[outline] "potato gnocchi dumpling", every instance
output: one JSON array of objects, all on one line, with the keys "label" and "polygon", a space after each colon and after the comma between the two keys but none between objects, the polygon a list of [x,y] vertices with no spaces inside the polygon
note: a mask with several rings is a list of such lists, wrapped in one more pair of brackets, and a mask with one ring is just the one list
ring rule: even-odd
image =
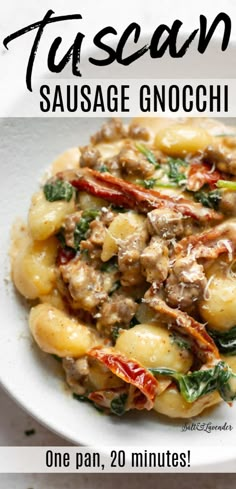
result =
[{"label": "potato gnocchi dumpling", "polygon": [[43,352],[58,357],[64,370],[66,382],[78,400],[88,401],[88,410],[92,405],[108,414],[120,416],[131,410],[155,410],[157,422],[160,414],[172,418],[192,418],[224,401],[230,405],[236,397],[236,277],[235,273],[236,229],[235,207],[236,203],[236,130],[210,119],[139,117],[126,124],[119,119],[108,120],[82,147],[79,140],[53,162],[39,189],[32,197],[27,223],[13,228],[11,251],[12,278],[17,291],[29,301],[29,325],[33,340]]},{"label": "potato gnocchi dumpling", "polygon": [[182,124],[174,125],[174,124],[169,127],[164,128],[157,133],[155,140],[155,144],[157,148],[167,153],[171,156],[178,157],[186,156],[188,154],[194,154],[198,153],[205,148],[211,144],[212,138],[208,132],[203,128],[185,124],[187,125]]},{"label": "potato gnocchi dumpling", "polygon": [[173,369],[179,372],[185,373],[189,371],[193,362],[193,356],[190,351],[180,345],[173,334],[165,328],[158,325],[158,323],[151,324],[140,324],[128,330],[123,330],[116,341],[115,350],[116,350],[124,354],[129,358],[134,358],[147,368],[163,367]]},{"label": "potato gnocchi dumpling", "polygon": [[78,358],[82,356],[91,348],[99,343],[99,338],[95,331],[73,318],[68,317],[68,315],[52,306],[45,303],[32,308],[30,313],[29,322],[31,332],[36,342],[43,351],[49,353],[54,354],[60,357],[74,357]]},{"label": "potato gnocchi dumpling", "polygon": [[40,296],[50,293],[55,285],[56,279],[56,272],[55,261],[57,253],[58,244],[55,238],[50,238],[44,241],[33,241],[27,237],[21,244],[13,262],[13,280],[19,292],[28,299],[36,299]]},{"label": "potato gnocchi dumpling", "polygon": [[57,233],[62,225],[67,215],[72,213],[75,209],[74,199],[72,198],[70,202],[67,202],[63,200],[52,202],[47,201],[44,193],[41,191],[33,195],[32,200],[31,206],[29,212],[28,221],[29,231],[31,234],[33,239],[39,241],[44,240]]},{"label": "potato gnocchi dumpling", "polygon": [[214,329],[220,332],[226,332],[236,325],[236,303],[235,299],[236,295],[236,277],[231,270],[229,263],[225,262],[215,263],[208,269],[207,274],[209,280],[205,299],[200,304],[200,311],[204,320],[208,322],[208,326],[210,329]]},{"label": "potato gnocchi dumpling", "polygon": [[102,251],[101,258],[104,262],[108,261],[114,255],[118,254],[119,243],[123,241],[124,242],[128,237],[133,235],[139,228],[141,233],[142,232],[144,221],[143,216],[133,212],[129,212],[117,215],[112,222],[106,231],[104,239]]},{"label": "potato gnocchi dumpling", "polygon": [[221,396],[216,392],[212,392],[201,397],[196,401],[192,403],[188,403],[179,392],[175,386],[171,386],[166,389],[161,395],[156,398],[154,405],[154,410],[159,413],[170,417],[171,418],[191,418],[197,416],[204,410],[221,402]]}]

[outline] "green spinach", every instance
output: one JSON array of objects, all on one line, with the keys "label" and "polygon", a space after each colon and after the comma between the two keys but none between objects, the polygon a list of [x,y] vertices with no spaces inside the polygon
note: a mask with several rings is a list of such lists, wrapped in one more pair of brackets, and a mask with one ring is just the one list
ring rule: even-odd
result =
[{"label": "green spinach", "polygon": [[102,263],[101,268],[101,270],[102,272],[111,273],[117,270],[118,268],[118,266],[117,259],[112,258],[106,262]]},{"label": "green spinach", "polygon": [[112,296],[116,290],[117,291],[121,286],[121,284],[119,280],[115,282],[114,282],[108,294],[110,296]]},{"label": "green spinach", "polygon": [[99,167],[98,171],[101,173],[103,173],[108,172],[109,174],[109,170],[108,167],[104,164],[103,164]]},{"label": "green spinach", "polygon": [[221,201],[221,195],[220,191],[216,189],[216,190],[211,191],[207,192],[203,190],[195,192],[194,195],[194,199],[198,202],[199,202],[204,206],[212,209],[217,210],[219,209],[219,205]]},{"label": "green spinach", "polygon": [[168,158],[167,162],[169,167],[168,173],[168,177],[170,181],[180,186],[186,183],[187,182],[187,178],[185,173],[180,169],[183,167],[187,167],[187,163],[184,160],[172,158]]},{"label": "green spinach", "polygon": [[79,222],[76,225],[74,233],[74,246],[75,250],[78,250],[80,246],[81,241],[86,239],[89,228],[90,223],[98,216],[100,212],[98,210],[94,209],[84,210],[83,212]]},{"label": "green spinach", "polygon": [[58,363],[62,363],[62,358],[55,354],[52,354],[52,356]]},{"label": "green spinach", "polygon": [[185,375],[171,369],[165,368],[158,368],[148,369],[155,375],[161,375],[168,376],[175,380],[184,399],[188,402],[193,402],[202,396],[214,391],[217,390],[221,396],[226,402],[230,402],[236,398],[236,390],[231,385],[231,381],[236,378],[236,376],[225,362],[220,361],[215,367],[203,370],[196,371]]},{"label": "green spinach", "polygon": [[111,204],[110,208],[116,212],[123,213],[125,213],[129,211],[129,209],[127,209],[121,206],[117,206],[113,204]]},{"label": "green spinach", "polygon": [[111,330],[111,337],[114,343],[115,343],[118,337],[119,337],[120,331],[123,329],[117,324],[113,326]]},{"label": "green spinach", "polygon": [[73,196],[74,190],[73,186],[68,182],[60,179],[55,179],[57,180],[52,180],[46,183],[43,188],[44,194],[46,198],[49,202],[52,202],[62,200],[69,202]]},{"label": "green spinach", "polygon": [[98,410],[96,411],[103,412],[104,412],[103,408],[97,404],[95,403],[86,396],[82,395],[79,395],[75,393],[73,393],[73,398],[78,401],[87,403],[93,405],[94,408]]},{"label": "green spinach", "polygon": [[190,350],[191,348],[190,342],[186,339],[180,336],[175,333],[172,333],[171,336],[171,343],[173,343],[180,347],[178,348]]},{"label": "green spinach", "polygon": [[110,409],[112,413],[118,416],[122,416],[125,413],[126,409],[126,403],[128,396],[126,393],[124,393],[120,395],[120,396],[113,399],[110,406]]},{"label": "green spinach", "polygon": [[130,322],[129,325],[129,329],[130,329],[139,324],[140,324],[140,323],[136,317],[137,316],[133,316],[133,317]]},{"label": "green spinach", "polygon": [[146,158],[156,169],[160,168],[160,166],[153,152],[148,149],[147,147],[140,143],[136,143],[136,147]]},{"label": "green spinach", "polygon": [[236,355],[236,326],[235,326],[228,331],[224,333],[213,330],[208,328],[208,333],[213,339],[216,345],[221,353],[226,354]]},{"label": "green spinach", "polygon": [[151,189],[154,188],[155,184],[156,184],[157,180],[153,178],[149,178],[151,179],[139,180],[138,180],[135,182],[136,184],[141,186],[147,189]]}]

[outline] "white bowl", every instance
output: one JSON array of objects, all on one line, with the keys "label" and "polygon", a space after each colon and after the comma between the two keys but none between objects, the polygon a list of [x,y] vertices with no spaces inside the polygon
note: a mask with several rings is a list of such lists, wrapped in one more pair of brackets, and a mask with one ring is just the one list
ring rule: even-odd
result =
[{"label": "white bowl", "polygon": [[[74,400],[64,385],[63,377],[55,360],[44,354],[33,344],[28,330],[27,319],[27,306],[15,291],[9,279],[9,261],[8,256],[10,229],[16,217],[26,217],[32,193],[37,189],[41,176],[55,156],[69,147],[88,142],[89,135],[96,131],[103,119],[12,119],[0,120],[1,143],[0,148],[0,191],[1,201],[0,212],[1,234],[0,261],[0,343],[1,347],[0,364],[0,382],[21,406],[49,428],[76,444],[111,446],[140,445],[144,448],[155,445],[157,449],[164,446],[174,448],[182,445],[187,447],[220,446],[214,461],[222,461],[229,458],[220,447],[233,445],[235,440],[234,430],[225,432],[216,431],[209,434],[199,431],[180,432],[185,421],[174,421],[159,415],[146,412],[140,414],[132,412],[121,418],[102,415],[88,405]],[[190,72],[201,73],[201,78],[217,76],[219,67],[218,62],[216,44],[213,43],[203,59],[199,54],[191,55],[190,50],[182,64]],[[216,425],[223,425],[225,421],[235,427],[236,410],[223,403],[205,414],[197,420],[211,422]],[[113,76],[144,76],[147,67],[148,75],[153,78],[150,61],[144,56],[141,67],[139,62],[128,73],[114,67]],[[236,54],[236,47],[232,46],[231,56],[225,55],[224,76],[232,76],[233,54]],[[161,77],[169,76],[173,66],[171,58],[167,57],[161,61]],[[199,464],[205,463],[204,456],[200,456]],[[195,60],[200,63],[197,70]],[[184,77],[189,76],[185,70]],[[174,66],[179,66],[176,60]],[[175,76],[181,75],[175,72]]]}]

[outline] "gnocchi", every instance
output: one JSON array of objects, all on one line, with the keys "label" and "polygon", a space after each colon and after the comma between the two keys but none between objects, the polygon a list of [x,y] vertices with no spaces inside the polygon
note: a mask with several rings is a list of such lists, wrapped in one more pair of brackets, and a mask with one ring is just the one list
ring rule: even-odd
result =
[{"label": "gnocchi", "polygon": [[106,233],[104,240],[101,258],[105,263],[107,261],[118,252],[118,246],[120,241],[125,241],[126,238],[133,234],[139,227],[141,232],[144,222],[144,217],[134,212],[128,212],[124,214],[118,214],[112,222],[109,227]]},{"label": "gnocchi", "polygon": [[19,246],[18,251],[13,261],[13,279],[16,287],[20,293],[28,299],[35,299],[42,295],[49,294],[53,289],[55,285],[55,260],[57,252],[57,242],[55,238],[50,238],[44,241],[32,241],[29,237],[25,237]]},{"label": "gnocchi", "polygon": [[47,201],[44,195],[43,190],[33,195],[32,200],[31,206],[29,211],[28,222],[29,230],[33,239],[39,241],[44,240],[55,234],[59,230],[63,223],[67,215],[71,213],[75,210],[75,203],[73,198],[68,202],[63,200],[52,202]]},{"label": "gnocchi", "polygon": [[118,338],[115,347],[116,350],[124,354],[129,358],[133,358],[139,361],[144,366],[148,368],[163,367],[173,369],[180,372],[187,372],[190,368],[193,361],[193,357],[190,351],[180,347],[175,343],[173,335],[166,329],[155,323],[149,324],[141,324],[121,333]]},{"label": "gnocchi", "polygon": [[225,332],[236,325],[236,304],[235,300],[236,294],[236,278],[230,275],[230,268],[228,263],[221,261],[220,263],[216,262],[207,270],[208,284],[206,292],[206,298],[200,302],[199,307],[200,312],[204,320],[208,322],[208,327],[221,332]]},{"label": "gnocchi", "polygon": [[199,415],[204,410],[221,402],[221,398],[217,392],[213,392],[200,398],[196,401],[192,403],[188,403],[181,395],[175,386],[171,386],[166,389],[163,393],[156,397],[154,405],[154,410],[171,418],[191,418]]},{"label": "gnocchi", "polygon": [[234,203],[236,165],[234,156],[235,138],[224,124],[207,119],[139,117],[126,126],[118,118],[105,123],[85,147],[73,147],[54,160],[39,191],[33,195],[27,222],[14,226],[11,249],[12,278],[17,291],[28,300],[30,308],[29,325],[32,337],[42,351],[60,358],[67,382],[77,399],[86,400],[108,413],[121,415],[132,409],[151,409],[172,418],[191,418],[224,400],[230,403],[236,396],[236,329],[236,279],[234,263],[236,246],[236,225]]},{"label": "gnocchi", "polygon": [[53,176],[57,174],[59,172],[67,170],[75,169],[79,167],[80,153],[79,148],[75,147],[69,149],[63,153],[52,163],[51,170],[49,173]]},{"label": "gnocchi", "polygon": [[78,198],[79,205],[82,210],[91,209],[101,209],[101,208],[106,206],[107,204],[105,200],[92,196],[85,192],[80,192]]},{"label": "gnocchi", "polygon": [[71,318],[62,311],[50,305],[45,303],[32,308],[30,312],[29,323],[31,332],[36,342],[44,352],[54,354],[60,357],[80,357],[86,354],[89,349],[101,342],[98,335],[93,329],[88,327],[74,318]]},{"label": "gnocchi", "polygon": [[162,151],[174,157],[182,157],[188,154],[195,154],[199,152],[204,149],[211,144],[212,138],[207,131],[200,127],[194,127],[190,125],[181,124],[177,125],[172,125],[159,131],[155,138],[155,146]]}]

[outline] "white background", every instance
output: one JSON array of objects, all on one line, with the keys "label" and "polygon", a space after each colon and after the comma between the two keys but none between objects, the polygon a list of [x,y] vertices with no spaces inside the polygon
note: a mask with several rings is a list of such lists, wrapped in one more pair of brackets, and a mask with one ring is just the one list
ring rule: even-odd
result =
[{"label": "white background", "polygon": [[[82,13],[83,17],[82,29],[89,38],[89,33],[94,33],[105,25],[112,25],[118,29],[127,26],[132,20],[141,24],[144,31],[153,31],[158,24],[163,22],[170,23],[177,18],[183,21],[185,30],[191,30],[198,26],[198,16],[204,13],[211,21],[219,11],[226,11],[233,19],[233,30],[232,35],[236,40],[236,4],[235,0],[136,0],[81,0],[43,0],[36,2],[29,0],[1,0],[0,7],[0,78],[13,78],[17,75],[24,77],[24,72],[29,50],[29,39],[26,35],[7,52],[1,44],[4,37],[24,26],[42,18],[49,8],[53,9],[57,14]],[[220,474],[216,476],[208,475],[137,475],[133,474],[125,475],[65,475],[0,475],[0,489],[58,489],[62,488],[93,489],[101,488],[126,489],[141,489],[144,485],[150,489],[158,488],[169,489],[176,489],[181,486],[181,489],[204,487],[208,489],[227,489],[235,487],[236,476]],[[44,428],[21,410],[0,388],[0,445],[66,445],[66,442]],[[24,432],[30,429],[35,429],[35,434],[30,437],[26,436]],[[225,470],[235,470],[232,466],[225,466]]]}]

